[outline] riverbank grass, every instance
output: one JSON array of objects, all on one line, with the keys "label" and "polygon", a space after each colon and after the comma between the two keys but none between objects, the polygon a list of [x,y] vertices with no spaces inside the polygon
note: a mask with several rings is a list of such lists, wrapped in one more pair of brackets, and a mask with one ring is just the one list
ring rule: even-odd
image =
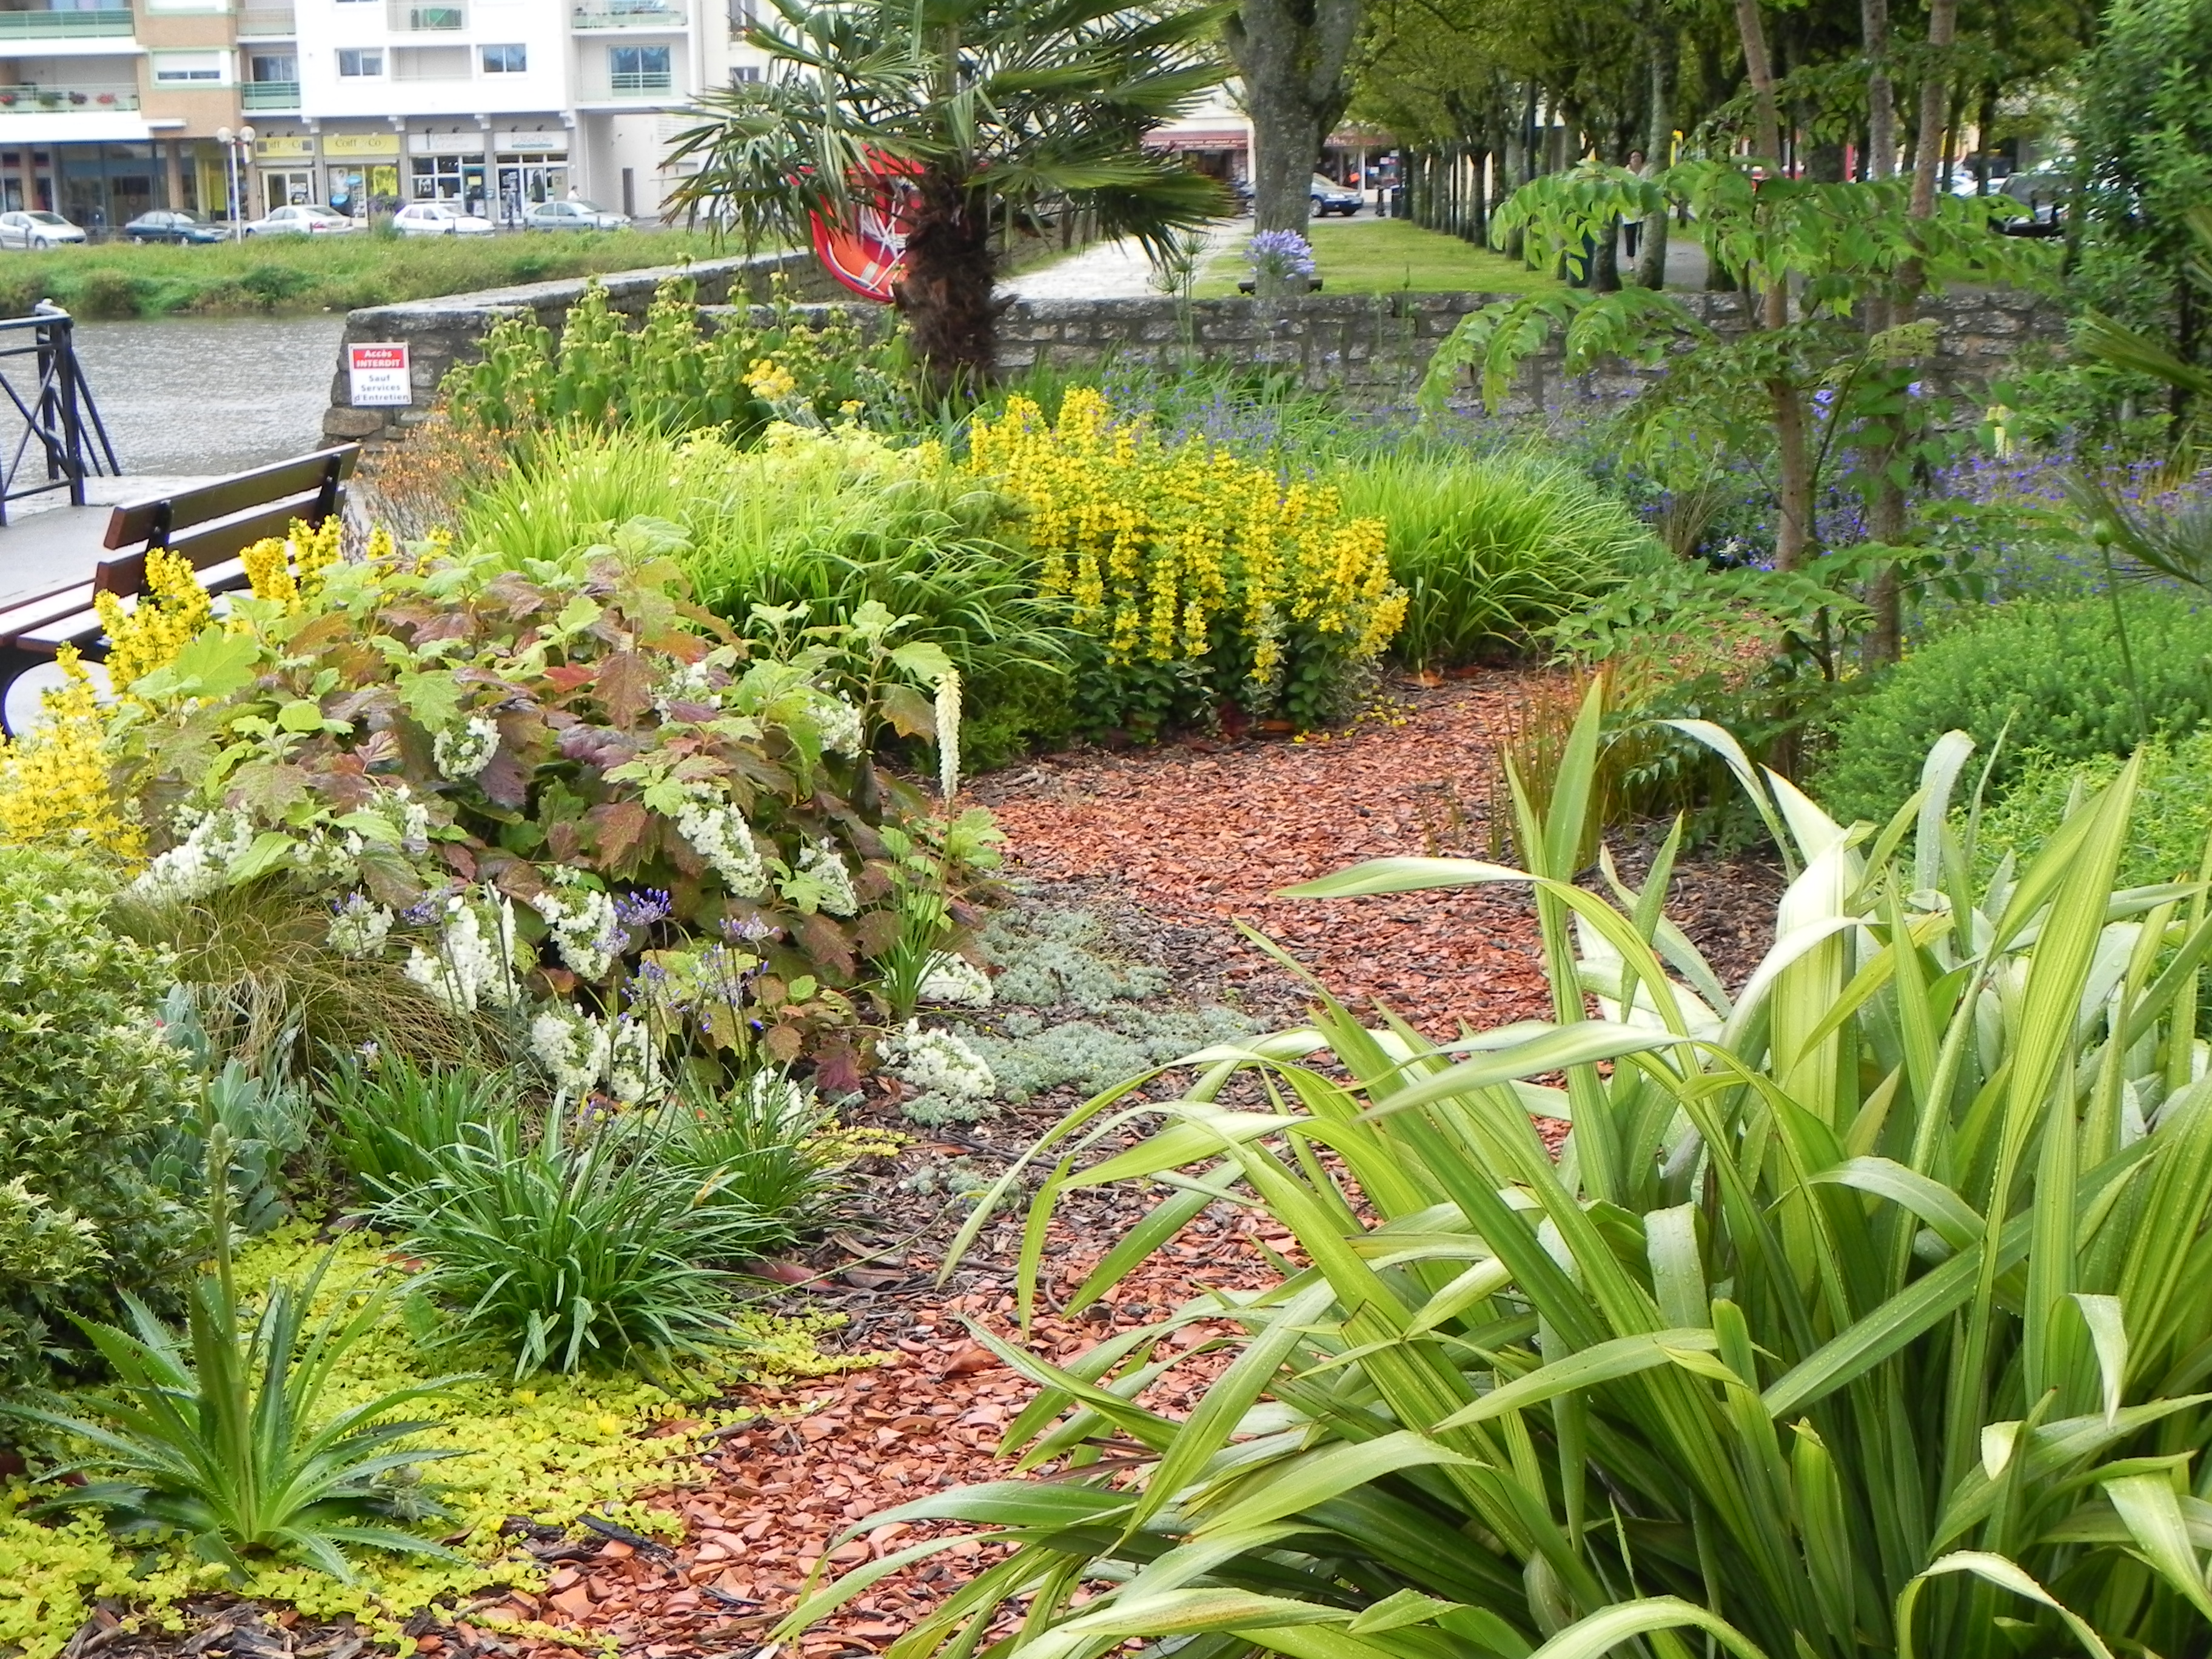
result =
[{"label": "riverbank grass", "polygon": [[270,238],[232,244],[181,246],[114,243],[40,252],[0,254],[0,315],[21,315],[40,299],[50,299],[78,316],[107,318],[340,311],[526,283],[637,269],[743,252],[737,244],[700,231],[632,231],[414,239],[370,232],[322,239]]}]

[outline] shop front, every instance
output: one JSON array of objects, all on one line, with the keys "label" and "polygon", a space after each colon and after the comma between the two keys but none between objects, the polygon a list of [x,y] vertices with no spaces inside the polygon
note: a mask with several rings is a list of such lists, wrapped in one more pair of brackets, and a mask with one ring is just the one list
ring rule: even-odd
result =
[{"label": "shop front", "polygon": [[488,135],[481,131],[411,133],[407,140],[410,200],[447,202],[470,214],[483,213],[487,199],[486,156]]},{"label": "shop front", "polygon": [[367,133],[325,133],[322,139],[325,199],[333,210],[354,216],[392,213],[401,204],[400,181],[401,143],[398,133],[388,131]]},{"label": "shop front", "polygon": [[250,213],[264,215],[285,205],[314,202],[316,137],[307,134],[272,134],[257,133],[254,147],[258,185],[245,204]]},{"label": "shop front", "polygon": [[53,173],[58,173],[58,212],[98,236],[156,207],[167,205],[163,172],[152,142],[59,145],[53,147]]},{"label": "shop front", "polygon": [[565,198],[569,189],[568,133],[564,130],[532,131],[509,131],[494,133],[499,222],[511,226],[519,224],[525,211],[532,206]]}]

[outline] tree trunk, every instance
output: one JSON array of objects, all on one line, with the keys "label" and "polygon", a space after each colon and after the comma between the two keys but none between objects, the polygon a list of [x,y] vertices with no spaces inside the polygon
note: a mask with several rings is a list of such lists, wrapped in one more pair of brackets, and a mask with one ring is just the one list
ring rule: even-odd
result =
[{"label": "tree trunk", "polygon": [[1867,176],[1870,180],[1892,177],[1896,167],[1896,117],[1893,87],[1888,67],[1890,44],[1888,0],[1861,0],[1862,25],[1865,53],[1869,62]]},{"label": "tree trunk", "polygon": [[[1306,235],[1310,213],[1310,180],[1328,134],[1350,100],[1349,64],[1361,15],[1359,0],[1243,0],[1224,26],[1227,49],[1242,80],[1254,129],[1255,231],[1286,230]],[[1261,277],[1261,298],[1303,293],[1306,279],[1294,276],[1275,281]]]},{"label": "tree trunk", "polygon": [[[1647,33],[1649,115],[1645,141],[1646,170],[1655,175],[1669,166],[1673,137],[1671,98],[1671,37],[1656,23]],[[1644,220],[1641,244],[1633,279],[1637,285],[1651,290],[1664,288],[1670,216],[1663,207]]]},{"label": "tree trunk", "polygon": [[[1878,181],[1893,176],[1897,163],[1896,115],[1893,87],[1888,70],[1890,45],[1888,0],[1861,0],[1863,44],[1869,64],[1867,177]],[[1897,660],[1902,651],[1902,600],[1900,582],[1893,568],[1878,572],[1869,602],[1875,617],[1867,647],[1869,659],[1881,664]],[[1902,542],[1907,526],[1905,491],[1891,478],[1888,467],[1897,448],[1894,439],[1875,458],[1880,471],[1869,507],[1869,539],[1893,547]],[[1865,307],[1865,325],[1870,336],[1886,331],[1893,322],[1893,310],[1886,298],[1875,297]]]},{"label": "tree trunk", "polygon": [[971,396],[994,378],[997,314],[992,298],[994,268],[988,198],[954,179],[933,173],[920,178],[906,248],[905,276],[896,289],[896,304],[906,317],[916,351],[933,391],[942,398]]},{"label": "tree trunk", "polygon": [[1956,36],[1958,0],[1929,0],[1929,60],[1921,84],[1910,214],[1914,218],[1925,219],[1933,216],[1938,171],[1943,154],[1948,88],[1952,74],[1947,59]]},{"label": "tree trunk", "polygon": [[[1779,377],[1766,383],[1776,426],[1779,481],[1775,563],[1789,571],[1802,565],[1810,539],[1812,495],[1811,466],[1802,398],[1794,383]],[[1763,155],[1778,167],[1783,147],[1774,80],[1758,0],[1735,0],[1735,10],[1748,78],[1753,93],[1755,142]],[[1775,282],[1755,299],[1759,325],[1773,331],[1788,326],[1789,294],[1786,277]]]}]

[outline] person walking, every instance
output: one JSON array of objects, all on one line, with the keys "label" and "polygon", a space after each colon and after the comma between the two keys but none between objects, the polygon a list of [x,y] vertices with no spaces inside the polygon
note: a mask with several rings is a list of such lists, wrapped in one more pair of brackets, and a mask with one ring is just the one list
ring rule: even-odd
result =
[{"label": "person walking", "polygon": [[[1641,218],[1628,218],[1624,221],[1626,259],[1632,264],[1637,259],[1644,228]],[[1641,150],[1631,150],[1626,163],[1627,169],[1640,179],[1650,179],[1654,173]]]}]

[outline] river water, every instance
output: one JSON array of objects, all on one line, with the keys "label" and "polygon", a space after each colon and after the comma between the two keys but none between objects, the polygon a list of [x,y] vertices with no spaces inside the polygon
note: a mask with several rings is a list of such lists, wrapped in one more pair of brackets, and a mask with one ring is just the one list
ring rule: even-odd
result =
[{"label": "river water", "polygon": [[229,473],[319,447],[322,416],[329,404],[345,318],[334,313],[293,317],[180,318],[77,322],[76,346],[98,409],[125,475],[204,476]]}]

